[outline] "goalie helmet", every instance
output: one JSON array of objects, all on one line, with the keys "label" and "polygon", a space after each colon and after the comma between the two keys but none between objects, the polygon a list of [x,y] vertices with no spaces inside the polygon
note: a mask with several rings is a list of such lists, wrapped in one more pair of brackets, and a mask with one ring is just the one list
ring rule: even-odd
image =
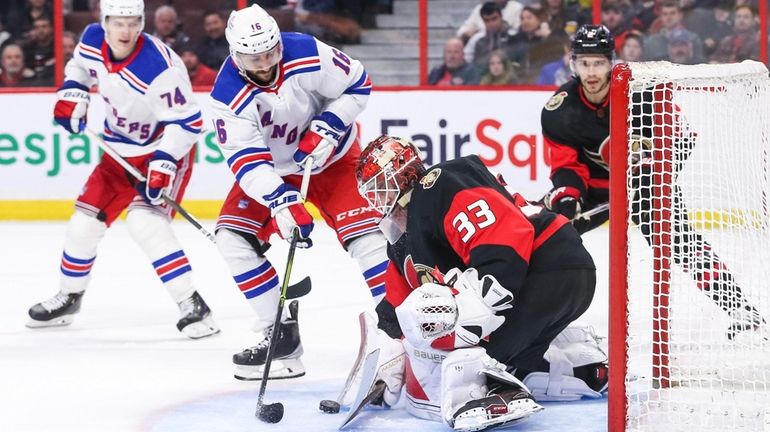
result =
[{"label": "goalie helmet", "polygon": [[280,30],[275,19],[259,6],[255,4],[250,7],[235,11],[230,14],[225,32],[225,36],[228,43],[231,56],[243,75],[248,71],[265,70],[277,65],[282,57],[282,47]]},{"label": "goalie helmet", "polygon": [[412,143],[405,139],[383,135],[368,144],[361,154],[356,170],[356,176],[359,187],[359,193],[366,199],[370,206],[379,212],[385,217],[389,215],[399,200],[413,188],[415,183],[425,174],[425,168],[419,156],[418,150]]},{"label": "goalie helmet", "polygon": [[101,0],[100,4],[101,22],[102,28],[106,29],[106,21],[107,17],[127,17],[138,16],[141,20],[141,24],[140,33],[144,26],[145,21],[144,16],[144,0]]},{"label": "goalie helmet", "polygon": [[603,25],[583,25],[577,31],[571,44],[572,56],[573,60],[577,55],[584,54],[596,54],[605,56],[611,61],[613,60],[615,51],[615,41],[609,29]]}]

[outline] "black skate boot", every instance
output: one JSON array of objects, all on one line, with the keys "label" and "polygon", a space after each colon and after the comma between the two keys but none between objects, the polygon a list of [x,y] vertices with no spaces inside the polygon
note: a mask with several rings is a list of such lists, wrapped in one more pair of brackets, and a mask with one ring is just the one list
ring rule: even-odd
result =
[{"label": "black skate boot", "polygon": [[71,324],[75,315],[80,309],[83,293],[73,293],[69,294],[60,292],[50,299],[34,305],[29,309],[29,315],[31,319],[27,322],[26,326],[30,328],[36,328],[58,326],[65,326]]},{"label": "black skate boot", "polygon": [[468,402],[457,410],[453,416],[453,427],[455,431],[482,431],[503,426],[510,426],[523,421],[533,414],[543,410],[542,406],[537,404],[533,396],[522,387],[506,386],[491,388],[485,397]]},{"label": "black skate boot", "polygon": [[[733,340],[739,333],[750,331],[758,330],[762,327],[766,326],[766,322],[757,309],[753,306],[747,304],[729,312],[729,315],[733,322],[729,327],[727,331],[727,336],[729,340]],[[763,336],[766,340],[766,335]]]},{"label": "black skate boot", "polygon": [[[298,301],[294,300],[289,305],[289,318],[281,323],[280,330],[269,374],[269,379],[280,379],[298,377],[305,375],[305,370],[300,358],[303,353],[299,332],[298,321]],[[233,355],[233,362],[236,366],[234,374],[235,378],[242,380],[261,380],[263,375],[265,363],[272,331],[272,327],[267,330],[264,338],[258,345],[248,348],[237,354]]]},{"label": "black skate boot", "polygon": [[196,290],[191,296],[178,304],[181,313],[181,317],[177,324],[177,329],[191,339],[197,339],[219,333],[220,330],[214,321],[211,315],[211,310]]}]

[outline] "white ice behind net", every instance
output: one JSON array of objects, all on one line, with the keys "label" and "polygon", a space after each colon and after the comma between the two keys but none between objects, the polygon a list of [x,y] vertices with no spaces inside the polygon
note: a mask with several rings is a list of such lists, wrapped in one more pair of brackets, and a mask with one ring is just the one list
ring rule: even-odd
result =
[{"label": "white ice behind net", "polygon": [[[653,152],[630,155],[627,175],[630,205],[628,263],[629,321],[628,325],[627,430],[677,431],[737,430],[770,431],[770,345],[766,323],[755,330],[739,331],[732,341],[727,336],[729,328],[737,323],[748,325],[752,320],[749,308],[754,307],[764,319],[770,318],[770,225],[768,217],[770,126],[770,80],[764,66],[755,62],[732,65],[677,66],[664,63],[632,65],[632,80],[629,86],[629,143],[641,134],[651,139]],[[656,362],[668,365],[669,385],[660,386],[653,369],[653,328],[666,327],[664,322],[653,323],[655,272],[665,280],[666,258],[670,260],[668,338],[669,359]],[[669,197],[681,189],[681,199],[655,200],[662,193],[658,186],[669,178],[675,183]],[[641,231],[646,226],[651,232],[648,237],[661,253],[658,260]],[[677,212],[688,214],[688,222],[676,217]],[[721,306],[710,296],[719,295]],[[680,148],[691,142],[691,151]],[[633,205],[633,195],[642,208]],[[640,168],[640,163],[656,161]]]}]

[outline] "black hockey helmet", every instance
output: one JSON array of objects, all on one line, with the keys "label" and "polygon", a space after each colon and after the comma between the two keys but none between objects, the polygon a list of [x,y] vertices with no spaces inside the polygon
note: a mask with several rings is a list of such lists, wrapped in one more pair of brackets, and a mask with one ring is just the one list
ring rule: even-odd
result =
[{"label": "black hockey helmet", "polygon": [[615,42],[609,29],[603,25],[589,25],[587,24],[580,27],[577,31],[571,44],[572,56],[573,60],[577,55],[584,54],[597,54],[606,56],[611,62],[615,52]]}]

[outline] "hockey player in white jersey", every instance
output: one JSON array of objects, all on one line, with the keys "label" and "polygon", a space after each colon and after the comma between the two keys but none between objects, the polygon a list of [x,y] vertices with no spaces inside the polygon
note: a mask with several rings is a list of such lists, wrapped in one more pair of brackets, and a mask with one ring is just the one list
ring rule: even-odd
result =
[{"label": "hockey player in white jersey", "polygon": [[[384,274],[388,261],[385,249],[386,241],[377,228],[377,215],[358,194],[354,171],[360,151],[355,118],[364,108],[371,90],[371,81],[360,62],[310,36],[297,33],[281,33],[275,20],[257,5],[231,13],[226,31],[231,53],[221,68],[211,94],[215,128],[221,148],[237,181],[223,206],[217,225],[217,243],[237,284],[257,315],[255,330],[262,334],[260,343],[233,356],[237,379],[261,379],[279,292],[278,275],[264,254],[269,236],[274,233],[287,240],[296,226],[306,240],[313,229],[313,219],[306,209],[298,190],[306,158],[312,157],[312,172],[307,199],[318,207],[327,224],[337,232],[339,242],[359,264],[375,302],[384,296]],[[296,320],[296,304],[292,304],[283,322],[269,378],[285,378],[303,375],[304,369],[300,359],[302,351]]]},{"label": "hockey player in white jersey", "polygon": [[143,32],[144,20],[143,0],[101,0],[101,24],[90,24],[84,31],[73,58],[66,64],[64,85],[58,92],[54,113],[55,121],[75,135],[85,129],[90,87],[96,84],[106,105],[104,139],[124,158],[147,177],[147,184],[137,184],[114,159],[105,154],[92,172],[75,204],[76,210],[69,222],[62,256],[60,291],[52,298],[31,307],[29,327],[68,325],[78,311],[96,258],[97,247],[106,230],[124,209],[128,208],[126,223],[130,233],[150,260],[158,276],[180,309],[181,317],[177,323],[177,329],[190,338],[200,338],[219,332],[211,316],[211,311],[193,285],[190,265],[170,226],[173,210],[164,204],[163,193],[180,202],[191,175],[196,141],[202,126],[201,112],[194,99],[186,70],[180,58],[159,40]]}]

